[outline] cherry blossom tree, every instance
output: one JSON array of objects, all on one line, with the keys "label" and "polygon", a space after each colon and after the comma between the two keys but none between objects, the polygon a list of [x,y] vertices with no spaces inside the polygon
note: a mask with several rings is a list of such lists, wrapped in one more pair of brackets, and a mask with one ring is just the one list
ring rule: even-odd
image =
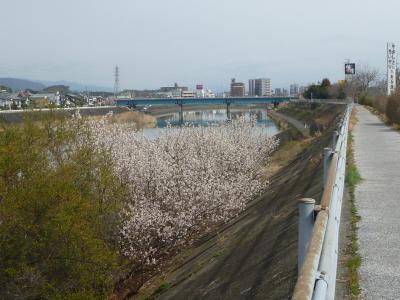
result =
[{"label": "cherry blossom tree", "polygon": [[256,119],[241,119],[226,124],[201,127],[187,125],[162,131],[157,139],[148,139],[139,131],[126,124],[112,124],[105,118],[100,121],[87,121],[98,149],[105,149],[110,152],[114,162],[114,171],[123,184],[128,187],[129,194],[122,214],[121,239],[123,254],[145,264],[152,264],[170,248],[191,242],[193,238],[207,231],[215,224],[227,221],[245,208],[246,203],[258,195],[267,187],[267,183],[261,179],[261,169],[278,142],[274,137],[268,137],[254,129]]}]

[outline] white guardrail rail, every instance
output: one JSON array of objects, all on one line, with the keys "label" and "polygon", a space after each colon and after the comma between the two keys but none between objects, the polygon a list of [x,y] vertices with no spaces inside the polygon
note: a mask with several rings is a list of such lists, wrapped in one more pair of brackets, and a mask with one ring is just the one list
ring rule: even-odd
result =
[{"label": "white guardrail rail", "polygon": [[343,195],[345,180],[346,158],[349,125],[350,117],[353,105],[348,103],[346,110],[333,135],[332,148],[325,148],[323,157],[324,165],[324,189],[320,205],[315,205],[315,200],[307,198],[300,199],[299,204],[299,231],[298,264],[299,274],[292,299],[295,300],[330,300],[335,299],[336,276],[337,270],[339,230]]}]

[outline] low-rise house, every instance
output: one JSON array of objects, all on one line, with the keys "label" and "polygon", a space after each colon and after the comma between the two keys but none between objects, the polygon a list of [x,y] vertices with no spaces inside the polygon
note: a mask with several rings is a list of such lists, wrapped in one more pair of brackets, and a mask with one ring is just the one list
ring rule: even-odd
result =
[{"label": "low-rise house", "polygon": [[59,93],[58,92],[56,93],[41,93],[33,94],[29,96],[30,101],[35,103],[42,102],[46,102],[49,104],[51,104],[60,105],[60,101],[61,97]]},{"label": "low-rise house", "polygon": [[10,93],[6,91],[2,91],[1,93],[0,91],[0,109],[11,109],[12,102],[11,99],[11,95]]}]

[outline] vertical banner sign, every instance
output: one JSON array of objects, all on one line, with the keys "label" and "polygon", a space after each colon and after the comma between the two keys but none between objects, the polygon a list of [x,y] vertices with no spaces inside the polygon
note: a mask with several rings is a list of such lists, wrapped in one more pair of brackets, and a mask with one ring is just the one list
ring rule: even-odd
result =
[{"label": "vertical banner sign", "polygon": [[396,48],[394,43],[387,43],[387,95],[390,95],[394,93],[396,89],[396,69],[397,65],[396,58]]}]

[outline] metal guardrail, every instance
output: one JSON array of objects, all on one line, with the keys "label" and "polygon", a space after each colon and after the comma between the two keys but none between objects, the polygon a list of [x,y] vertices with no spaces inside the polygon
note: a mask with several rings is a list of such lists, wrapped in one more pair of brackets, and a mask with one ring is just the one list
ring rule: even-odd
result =
[{"label": "metal guardrail", "polygon": [[353,104],[348,104],[344,115],[333,135],[332,148],[325,148],[323,157],[324,163],[324,190],[320,205],[316,207],[314,199],[301,199],[299,205],[299,253],[298,262],[299,274],[292,299],[295,300],[328,300],[335,299],[336,275],[337,271],[338,249],[339,230],[345,178],[346,158],[349,122]]}]

